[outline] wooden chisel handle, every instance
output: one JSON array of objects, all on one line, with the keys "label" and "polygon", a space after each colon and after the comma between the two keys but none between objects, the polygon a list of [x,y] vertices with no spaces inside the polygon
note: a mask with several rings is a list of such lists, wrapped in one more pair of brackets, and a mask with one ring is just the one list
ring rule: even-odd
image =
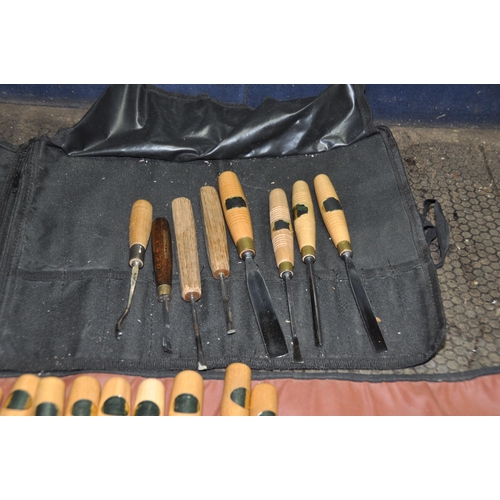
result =
[{"label": "wooden chisel handle", "polygon": [[289,207],[286,194],[284,190],[280,188],[276,188],[271,191],[269,197],[269,211],[271,236],[274,252],[276,264],[279,269],[280,278],[285,271],[290,272],[293,276],[294,264],[293,233]]},{"label": "wooden chisel handle", "polygon": [[251,379],[251,369],[246,365],[242,363],[231,363],[226,369],[221,406],[221,416],[248,416],[250,403]]},{"label": "wooden chisel handle", "polygon": [[61,378],[50,376],[48,377],[41,378],[35,398],[34,407],[34,416],[62,416],[64,409],[64,403],[66,387],[65,383]]},{"label": "wooden chisel handle", "polygon": [[98,416],[130,416],[131,388],[130,383],[122,377],[111,377],[104,385],[101,395],[98,411]]},{"label": "wooden chisel handle", "polygon": [[99,381],[91,376],[83,375],[78,377],[73,381],[68,398],[65,411],[65,416],[96,416],[101,393],[101,389]]},{"label": "wooden chisel handle", "polygon": [[230,270],[228,248],[225,223],[220,200],[216,189],[212,186],[205,186],[200,189],[201,202],[204,225],[204,231],[208,257],[214,278],[219,279],[220,274],[223,274],[225,278],[229,278]]},{"label": "wooden chisel handle", "polygon": [[204,385],[202,376],[197,372],[190,370],[184,370],[177,374],[174,380],[170,401],[168,415],[171,416],[201,416],[203,411]]},{"label": "wooden chisel handle", "polygon": [[153,378],[142,380],[138,388],[134,405],[133,416],[164,416],[165,404],[165,388],[163,384],[160,380]]},{"label": "wooden chisel handle", "polygon": [[158,297],[171,296],[172,277],[173,259],[170,227],[168,221],[164,218],[156,218],[152,224],[152,233],[151,235],[155,280],[157,288]]},{"label": "wooden chisel handle", "polygon": [[340,256],[345,252],[352,252],[350,237],[344,212],[338,196],[329,177],[324,174],[318,174],[314,180],[314,185],[318,203],[323,220],[330,236]]},{"label": "wooden chisel handle", "polygon": [[249,251],[255,254],[253,230],[249,208],[240,182],[236,174],[231,171],[221,173],[218,179],[219,194],[225,219],[240,258],[242,258],[243,253]]},{"label": "wooden chisel handle", "polygon": [[309,256],[315,259],[316,255],[316,226],[314,208],[309,186],[305,181],[300,180],[295,182],[292,188],[292,209],[295,233],[301,254],[302,260]]},{"label": "wooden chisel handle", "polygon": [[250,416],[278,416],[278,396],[277,389],[270,383],[263,382],[255,386],[251,393],[250,408]]},{"label": "wooden chisel handle", "polygon": [[34,412],[34,401],[40,380],[40,377],[32,374],[22,374],[15,382],[0,411],[0,416],[31,416]]},{"label": "wooden chisel handle", "polygon": [[142,268],[144,263],[144,255],[147,247],[151,232],[153,208],[151,204],[146,200],[137,200],[132,207],[129,224],[129,246],[130,250],[129,265],[132,266],[135,260],[139,263],[139,267]]},{"label": "wooden chisel handle", "polygon": [[189,302],[192,294],[195,300],[199,300],[201,296],[201,279],[198,255],[198,251],[194,216],[191,201],[183,197],[173,199],[172,206],[173,218],[181,285],[181,293],[184,300]]}]

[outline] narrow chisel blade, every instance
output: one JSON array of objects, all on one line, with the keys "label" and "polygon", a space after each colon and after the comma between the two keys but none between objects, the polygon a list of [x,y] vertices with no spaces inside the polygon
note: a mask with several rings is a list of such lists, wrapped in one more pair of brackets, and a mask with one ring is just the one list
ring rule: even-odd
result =
[{"label": "narrow chisel blade", "polygon": [[274,358],[280,357],[288,354],[288,350],[285,338],[274,309],[268,288],[252,256],[245,256],[247,286],[251,301],[260,331],[269,357]]},{"label": "narrow chisel blade", "polygon": [[387,351],[387,347],[370,304],[361,280],[359,276],[352,260],[349,255],[344,254],[342,257],[345,262],[348,275],[352,291],[358,308],[364,324],[375,351],[379,353]]}]

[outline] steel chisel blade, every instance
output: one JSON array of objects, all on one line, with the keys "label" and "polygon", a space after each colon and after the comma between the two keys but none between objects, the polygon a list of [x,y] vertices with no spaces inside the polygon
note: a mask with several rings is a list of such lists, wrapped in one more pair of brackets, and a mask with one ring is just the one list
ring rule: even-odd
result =
[{"label": "steel chisel blade", "polygon": [[247,285],[251,301],[257,320],[262,337],[268,354],[270,358],[276,358],[286,355],[288,351],[285,338],[274,309],[268,288],[252,256],[245,259]]},{"label": "steel chisel blade", "polygon": [[349,256],[344,255],[343,258],[345,262],[352,291],[364,324],[374,348],[376,352],[387,352],[387,347],[370,304],[363,285],[352,260]]}]

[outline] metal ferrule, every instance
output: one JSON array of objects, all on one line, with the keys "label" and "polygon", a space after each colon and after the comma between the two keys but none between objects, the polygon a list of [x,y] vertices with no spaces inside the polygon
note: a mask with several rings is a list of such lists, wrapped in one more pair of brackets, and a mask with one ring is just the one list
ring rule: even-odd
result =
[{"label": "metal ferrule", "polygon": [[284,261],[279,264],[279,273],[281,278],[284,272],[289,272],[292,277],[293,275],[293,271],[294,267],[292,263],[290,262]]},{"label": "metal ferrule", "polygon": [[346,252],[350,252],[352,255],[352,249],[351,244],[349,241],[345,240],[340,242],[337,245],[337,249],[340,256],[341,256]]},{"label": "metal ferrule", "polygon": [[238,240],[236,244],[238,254],[242,259],[242,254],[247,251],[248,251],[252,252],[255,256],[255,251],[253,239],[249,237],[244,237],[239,240]]},{"label": "metal ferrule", "polygon": [[135,244],[130,247],[129,258],[129,266],[133,266],[136,261],[140,267],[138,268],[142,268],[144,264],[144,257],[146,252],[146,248],[140,244]]},{"label": "metal ferrule", "polygon": [[301,254],[303,261],[306,257],[310,256],[314,258],[315,259],[316,252],[314,247],[309,245],[305,245],[301,250]]},{"label": "metal ferrule", "polygon": [[159,285],[157,288],[158,298],[163,301],[164,300],[169,300],[171,296],[171,287],[166,284],[162,284],[164,285]]}]

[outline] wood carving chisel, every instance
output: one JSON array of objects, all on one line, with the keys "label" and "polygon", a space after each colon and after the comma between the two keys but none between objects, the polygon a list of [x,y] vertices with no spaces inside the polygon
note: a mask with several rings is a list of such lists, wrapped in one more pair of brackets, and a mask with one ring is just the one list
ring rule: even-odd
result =
[{"label": "wood carving chisel", "polygon": [[240,363],[233,363],[227,366],[225,374],[223,392],[221,404],[221,416],[249,416],[251,381],[252,371],[246,364]]},{"label": "wood carving chisel", "polygon": [[177,374],[174,379],[169,405],[168,416],[201,416],[203,412],[204,392],[204,382],[202,376],[197,372],[190,370],[184,370]]},{"label": "wood carving chisel", "polygon": [[198,370],[206,370],[207,366],[204,357],[201,340],[199,323],[196,308],[195,302],[201,298],[202,291],[201,286],[201,280],[195,224],[191,201],[183,197],[173,199],[172,206],[173,218],[180,277],[182,298],[186,301],[190,302],[191,306],[197,351],[198,361]]},{"label": "wood carving chisel", "polygon": [[153,378],[148,378],[141,382],[138,388],[134,405],[133,416],[164,416],[165,404],[165,388],[163,384],[160,380]]},{"label": "wood carving chisel", "polygon": [[115,325],[115,330],[116,338],[120,339],[122,335],[121,325],[129,311],[138,277],[139,269],[143,268],[146,250],[150,236],[151,231],[153,207],[147,200],[137,200],[132,207],[129,225],[129,264],[132,269],[129,294],[127,305],[125,310]]},{"label": "wood carving chisel", "polygon": [[41,378],[34,401],[34,416],[63,416],[66,385],[62,379],[52,376]]},{"label": "wood carving chisel", "polygon": [[269,197],[269,209],[271,236],[276,264],[279,270],[280,277],[284,280],[288,305],[292,337],[293,355],[294,362],[303,363],[304,361],[300,352],[299,341],[297,337],[297,330],[291,290],[291,280],[293,276],[294,268],[294,260],[293,233],[289,207],[285,191],[279,188],[271,190]]},{"label": "wood carving chisel", "polygon": [[313,329],[316,347],[321,347],[323,342],[319,308],[319,304],[315,277],[313,268],[316,258],[316,226],[313,202],[308,184],[304,181],[300,180],[295,182],[292,188],[292,209],[295,233],[301,254],[302,261],[306,264],[313,320]]},{"label": "wood carving chisel", "polygon": [[83,375],[76,378],[72,383],[65,411],[65,416],[96,416],[98,408],[101,392],[101,387],[99,381],[94,377],[86,375]]},{"label": "wood carving chisel", "polygon": [[277,389],[272,384],[265,382],[256,385],[251,393],[250,404],[250,416],[278,416],[278,396]]},{"label": "wood carving chisel", "polygon": [[107,380],[102,390],[98,411],[98,416],[130,416],[131,398],[131,387],[129,382],[125,378],[117,376]]},{"label": "wood carving chisel", "polygon": [[164,218],[156,218],[152,224],[152,230],[151,237],[155,280],[157,288],[158,301],[163,304],[163,314],[164,326],[162,338],[162,342],[163,350],[167,353],[172,353],[171,340],[171,329],[169,309],[169,302],[171,299],[172,275],[173,262],[171,236],[170,227],[168,221]]},{"label": "wood carving chisel", "polygon": [[314,180],[314,185],[318,203],[323,220],[330,236],[340,256],[345,263],[348,276],[352,291],[363,322],[374,349],[377,353],[386,352],[387,347],[363,285],[352,260],[353,254],[350,237],[344,212],[342,205],[329,177],[324,174],[318,174]]},{"label": "wood carving chisel", "polygon": [[240,182],[236,174],[231,171],[221,173],[218,179],[219,193],[225,219],[239,256],[245,263],[247,287],[258,325],[269,358],[276,358],[286,355],[288,351],[287,344],[273,305],[268,288],[254,259],[255,251],[252,225],[249,208]]},{"label": "wood carving chisel", "polygon": [[214,278],[219,280],[221,289],[222,298],[226,320],[226,333],[231,334],[235,333],[233,326],[232,314],[227,292],[226,281],[230,274],[230,267],[225,224],[219,197],[216,189],[212,186],[205,186],[200,189],[201,202],[204,225],[204,230],[206,246],[211,269]]},{"label": "wood carving chisel", "polygon": [[40,377],[33,374],[24,374],[17,378],[0,411],[0,416],[32,416],[34,412],[34,401],[40,380]]}]

